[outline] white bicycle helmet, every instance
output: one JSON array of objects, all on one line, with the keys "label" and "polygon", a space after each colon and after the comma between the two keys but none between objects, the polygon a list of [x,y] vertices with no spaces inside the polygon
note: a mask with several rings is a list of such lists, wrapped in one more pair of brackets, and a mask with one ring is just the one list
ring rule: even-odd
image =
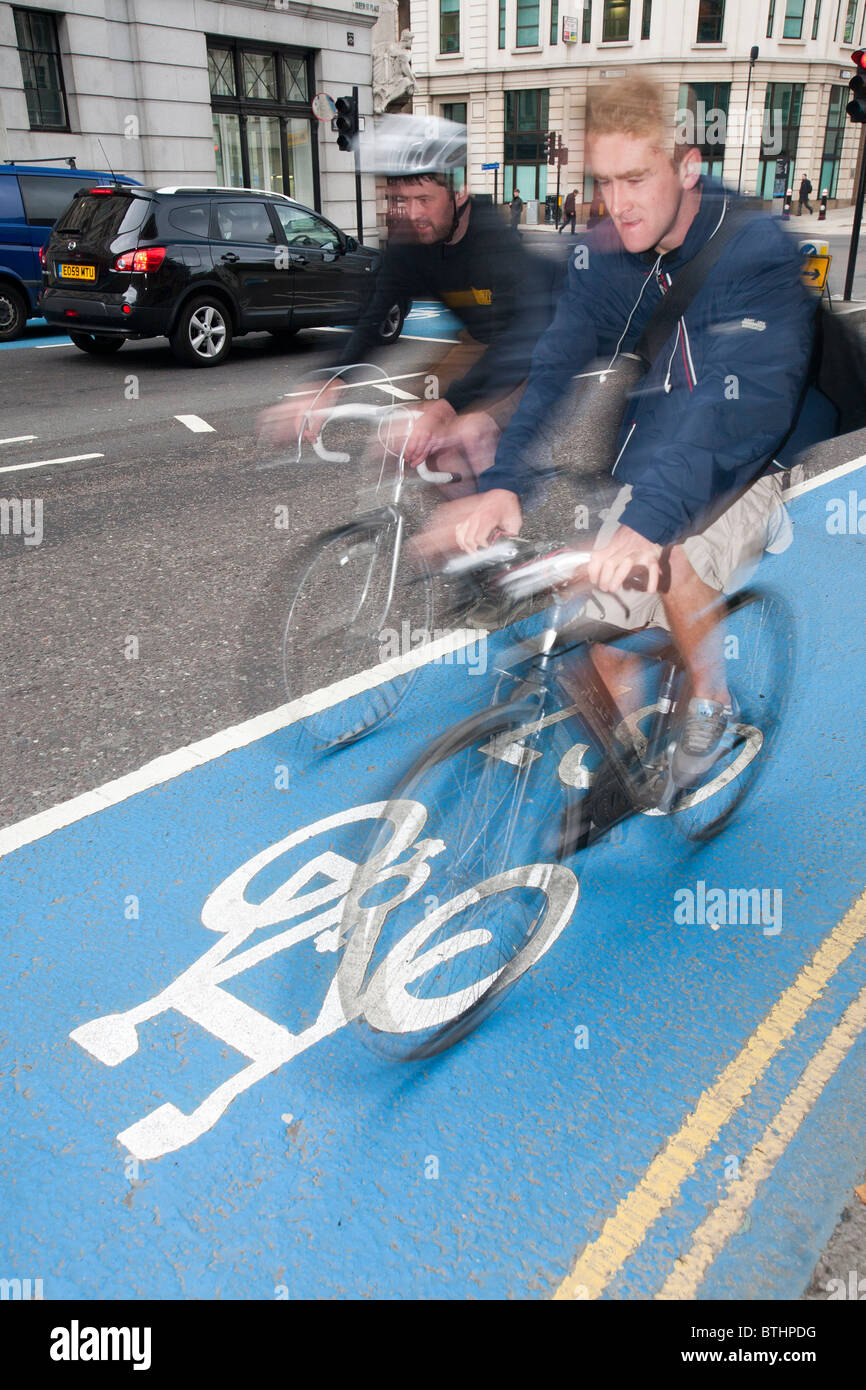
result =
[{"label": "white bicycle helmet", "polygon": [[390,115],[378,121],[371,137],[360,138],[359,145],[362,167],[366,172],[392,177],[407,177],[448,173],[466,166],[467,146],[466,129],[464,125],[439,117],[414,115]]}]

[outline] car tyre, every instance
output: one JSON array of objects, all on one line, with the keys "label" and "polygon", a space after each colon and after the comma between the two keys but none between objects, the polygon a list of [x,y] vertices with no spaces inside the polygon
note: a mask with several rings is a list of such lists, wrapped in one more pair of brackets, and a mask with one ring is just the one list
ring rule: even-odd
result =
[{"label": "car tyre", "polygon": [[125,342],[125,338],[89,333],[71,332],[69,336],[74,345],[81,350],[92,355],[110,355],[118,351]]},{"label": "car tyre", "polygon": [[233,337],[230,314],[220,299],[210,296],[199,296],[184,306],[170,337],[171,348],[176,358],[186,364],[201,367],[213,367],[224,361],[230,351]]},{"label": "car tyre", "polygon": [[381,324],[378,331],[378,337],[380,345],[387,345],[397,340],[402,332],[405,316],[404,306],[396,302],[386,315]]},{"label": "car tyre", "polygon": [[0,283],[0,341],[10,341],[20,336],[23,332],[28,316],[28,306],[23,294],[12,285]]}]

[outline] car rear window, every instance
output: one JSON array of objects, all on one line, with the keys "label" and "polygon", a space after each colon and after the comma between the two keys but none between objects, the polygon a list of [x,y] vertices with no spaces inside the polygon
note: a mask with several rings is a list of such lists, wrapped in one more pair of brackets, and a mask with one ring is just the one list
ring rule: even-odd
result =
[{"label": "car rear window", "polygon": [[110,240],[120,233],[138,229],[142,224],[151,205],[150,199],[115,193],[103,194],[86,194],[75,199],[57,219],[56,230],[63,233],[74,233],[92,240]]},{"label": "car rear window", "polygon": [[78,179],[61,175],[19,174],[18,179],[26,218],[29,225],[52,225],[64,210],[79,189],[88,189],[94,186],[94,177]]}]

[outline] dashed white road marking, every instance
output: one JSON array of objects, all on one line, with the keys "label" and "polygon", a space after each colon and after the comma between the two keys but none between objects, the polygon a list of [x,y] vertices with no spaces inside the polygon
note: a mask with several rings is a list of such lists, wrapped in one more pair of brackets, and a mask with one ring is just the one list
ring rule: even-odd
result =
[{"label": "dashed white road marking", "polygon": [[32,435],[22,435],[24,436],[11,437],[0,439],[0,445],[4,445],[22,442],[28,442],[36,440],[38,436]]},{"label": "dashed white road marking", "polygon": [[[363,386],[382,385],[387,381],[391,383],[399,381],[404,381],[420,377],[425,378],[429,375],[428,371],[422,370],[396,375],[386,376],[377,380],[357,381],[342,384],[334,389],[338,391],[359,388]],[[281,399],[287,399],[314,394],[321,386],[323,382],[318,382],[303,389],[286,393]]]},{"label": "dashed white road marking", "polygon": [[103,453],[91,453],[86,455],[71,456],[31,462],[22,464],[0,467],[0,473],[6,473],[14,471],[20,471],[47,466],[63,464],[76,461],[81,461],[106,457]]},{"label": "dashed white road marking", "polygon": [[371,382],[371,386],[391,396],[396,399],[405,400],[419,400],[418,396],[412,393],[385,383]]},{"label": "dashed white road marking", "polygon": [[215,428],[200,417],[196,415],[176,415],[173,417],[192,432],[215,432]]}]

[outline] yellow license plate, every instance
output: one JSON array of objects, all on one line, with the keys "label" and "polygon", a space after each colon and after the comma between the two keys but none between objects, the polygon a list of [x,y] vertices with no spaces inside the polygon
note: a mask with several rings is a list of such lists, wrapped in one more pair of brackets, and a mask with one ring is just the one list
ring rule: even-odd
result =
[{"label": "yellow license plate", "polygon": [[95,266],[63,264],[59,264],[59,271],[61,278],[79,279],[86,280],[95,280],[96,276]]}]

